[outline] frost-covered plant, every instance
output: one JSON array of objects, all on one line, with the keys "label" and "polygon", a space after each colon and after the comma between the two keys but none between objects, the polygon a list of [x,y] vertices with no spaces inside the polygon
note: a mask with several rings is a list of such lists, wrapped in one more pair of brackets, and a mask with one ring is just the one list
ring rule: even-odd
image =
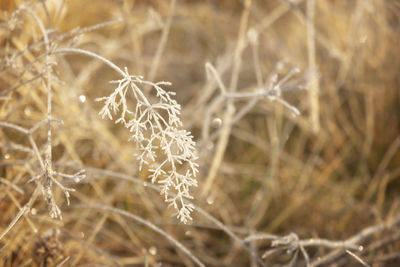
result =
[{"label": "frost-covered plant", "polygon": [[[108,96],[102,97],[95,100],[104,102],[104,106],[99,113],[103,118],[108,118],[124,125],[132,134],[130,138],[137,144],[138,149],[137,158],[141,170],[144,163],[148,166],[151,173],[150,178],[153,183],[158,182],[162,188],[161,192],[164,196],[166,201],[176,210],[178,219],[184,223],[192,219],[190,215],[194,208],[192,204],[185,203],[185,199],[191,199],[189,188],[197,185],[196,175],[198,171],[195,143],[189,131],[179,129],[182,125],[180,114],[181,107],[172,97],[176,93],[164,90],[161,86],[169,86],[170,82],[160,82],[154,83],[143,80],[141,76],[130,75],[126,68],[122,79],[110,82],[117,84],[116,90]],[[152,104],[138,86],[151,86],[155,91],[158,101]],[[136,102],[132,107],[128,104],[127,95],[130,91]],[[164,157],[156,156],[162,151]],[[113,119],[113,114],[119,116]]]},{"label": "frost-covered plant", "polygon": [[[122,79],[110,82],[117,85],[114,91],[108,96],[95,99],[105,104],[99,113],[104,118],[108,118],[125,126],[132,134],[129,140],[136,143],[138,150],[137,156],[140,171],[144,164],[149,167],[151,182],[161,184],[161,194],[165,196],[165,201],[176,210],[177,219],[186,224],[191,219],[191,213],[194,209],[193,205],[184,200],[193,198],[189,192],[190,186],[198,186],[195,177],[198,171],[197,158],[195,144],[190,132],[182,129],[182,122],[180,116],[181,107],[172,97],[176,93],[164,90],[161,86],[167,86],[171,83],[162,81],[155,83],[145,80],[140,76],[130,75],[126,67],[124,71],[112,62],[95,53],[81,49],[67,48],[53,50],[50,54],[60,54],[71,53],[89,56],[102,61],[121,75]],[[143,93],[139,86],[152,88],[155,92],[158,101],[151,102]],[[134,103],[128,103],[127,97],[130,92],[134,98]]]}]

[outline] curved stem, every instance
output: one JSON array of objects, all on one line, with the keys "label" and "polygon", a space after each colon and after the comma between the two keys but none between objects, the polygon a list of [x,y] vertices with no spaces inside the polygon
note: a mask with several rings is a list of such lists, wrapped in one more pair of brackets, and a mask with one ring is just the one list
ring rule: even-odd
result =
[{"label": "curved stem", "polygon": [[154,231],[162,235],[188,256],[190,258],[199,266],[203,267],[206,266],[181,243],[174,238],[163,230],[150,222],[138,216],[123,210],[103,205],[94,205],[90,206],[82,205],[77,205],[72,208],[84,209],[88,209],[103,210],[113,212],[132,219],[139,223],[144,225],[150,228]]},{"label": "curved stem", "polygon": [[88,56],[99,60],[103,62],[120,74],[122,77],[126,76],[126,73],[120,68],[115,64],[109,60],[93,52],[81,49],[73,48],[65,48],[61,49],[58,49],[51,51],[51,54],[79,54]]}]

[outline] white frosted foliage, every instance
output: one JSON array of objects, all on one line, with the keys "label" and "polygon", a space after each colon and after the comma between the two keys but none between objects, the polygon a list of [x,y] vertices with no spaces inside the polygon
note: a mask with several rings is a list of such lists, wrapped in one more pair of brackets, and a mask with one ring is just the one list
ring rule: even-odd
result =
[{"label": "white frosted foliage", "polygon": [[[140,169],[146,164],[149,168],[151,181],[160,185],[166,202],[176,210],[178,219],[184,223],[191,219],[191,213],[194,209],[193,205],[186,203],[184,199],[193,199],[189,191],[191,186],[198,186],[195,177],[198,171],[195,143],[190,132],[181,129],[182,125],[180,117],[181,106],[172,97],[174,92],[165,91],[162,87],[170,85],[169,81],[153,83],[145,80],[140,76],[130,75],[126,68],[124,76],[121,80],[111,82],[117,84],[114,92],[107,96],[95,100],[105,103],[99,114],[104,118],[108,118],[124,125],[131,133],[130,140],[135,142],[138,148],[137,158]],[[156,91],[157,103],[151,103],[142,92],[139,86],[150,86]],[[127,94],[132,94],[136,102],[131,107],[127,100]]]}]

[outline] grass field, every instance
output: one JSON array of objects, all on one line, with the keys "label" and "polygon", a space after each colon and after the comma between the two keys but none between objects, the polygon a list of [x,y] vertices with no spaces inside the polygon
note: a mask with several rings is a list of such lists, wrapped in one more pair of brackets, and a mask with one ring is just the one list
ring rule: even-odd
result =
[{"label": "grass field", "polygon": [[0,266],[400,266],[400,49],[400,2],[388,0],[126,0],[26,0],[0,0]]}]

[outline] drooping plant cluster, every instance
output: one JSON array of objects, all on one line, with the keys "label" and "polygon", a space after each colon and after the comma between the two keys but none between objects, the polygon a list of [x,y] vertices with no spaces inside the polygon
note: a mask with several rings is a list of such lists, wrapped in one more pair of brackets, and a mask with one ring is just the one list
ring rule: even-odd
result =
[{"label": "drooping plant cluster", "polygon": [[[198,186],[195,177],[198,171],[197,159],[195,145],[190,132],[180,129],[182,125],[180,114],[181,107],[172,97],[176,93],[164,90],[161,86],[171,85],[167,82],[153,83],[145,80],[140,76],[130,75],[125,68],[124,78],[113,81],[117,86],[113,93],[108,96],[96,99],[96,101],[103,101],[104,105],[99,114],[104,118],[108,118],[125,126],[131,133],[130,140],[134,141],[138,148],[137,159],[141,170],[144,164],[149,166],[150,176],[152,183],[158,182],[161,186],[165,199],[177,212],[177,216],[182,223],[192,219],[190,215],[194,208],[192,204],[185,203],[185,199],[192,199],[189,190],[191,186]],[[156,92],[158,102],[152,104],[138,86],[151,86]],[[130,92],[136,101],[132,109],[128,103],[127,96]],[[156,155],[162,150],[163,157]],[[113,119],[113,114],[118,116]]]}]

